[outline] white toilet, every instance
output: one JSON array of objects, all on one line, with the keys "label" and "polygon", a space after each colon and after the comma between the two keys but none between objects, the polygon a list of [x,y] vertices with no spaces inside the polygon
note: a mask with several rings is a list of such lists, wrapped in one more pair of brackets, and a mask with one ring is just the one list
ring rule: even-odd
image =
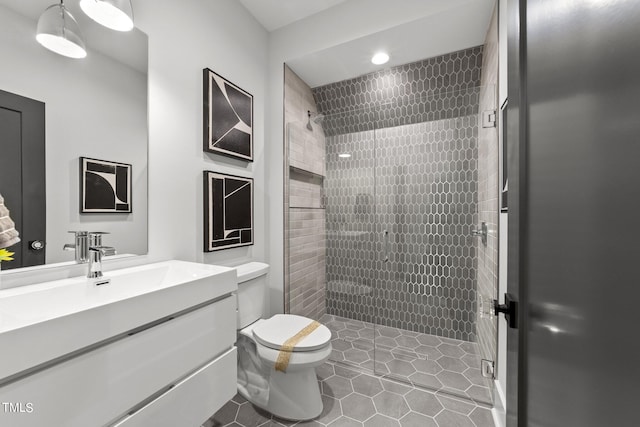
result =
[{"label": "white toilet", "polygon": [[266,275],[270,266],[264,263],[252,262],[237,267],[238,281],[238,299],[237,321],[238,337],[236,345],[238,349],[238,392],[253,404],[281,418],[289,420],[307,420],[317,417],[322,412],[323,406],[315,371],[316,367],[322,365],[331,355],[331,332],[326,326],[320,325],[296,344],[291,353],[285,373],[275,369],[282,345],[314,321],[305,317],[287,314],[277,314],[269,319],[261,319],[264,311],[266,288]]}]

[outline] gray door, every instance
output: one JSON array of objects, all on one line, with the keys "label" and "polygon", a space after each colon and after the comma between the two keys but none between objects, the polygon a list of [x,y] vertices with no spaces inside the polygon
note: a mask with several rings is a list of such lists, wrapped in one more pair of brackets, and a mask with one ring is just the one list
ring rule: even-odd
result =
[{"label": "gray door", "polygon": [[45,104],[41,102],[0,90],[0,193],[5,199],[5,204],[8,208],[20,234],[21,242],[8,249],[15,252],[14,261],[2,262],[2,268],[6,269],[45,264],[45,249],[35,250],[30,243],[37,241],[44,242],[46,233],[45,188]]},{"label": "gray door", "polygon": [[[640,202],[640,1],[607,0],[514,0],[509,3],[513,12],[520,3],[520,34],[510,35],[511,59],[509,105],[509,148],[514,150],[510,174],[510,213],[509,270],[519,272],[511,276],[509,285],[520,301],[519,335],[509,334],[509,426],[579,427],[638,426],[637,399],[640,380],[640,348],[636,339],[638,326],[640,231],[637,225]],[[517,21],[511,17],[512,31]]]}]

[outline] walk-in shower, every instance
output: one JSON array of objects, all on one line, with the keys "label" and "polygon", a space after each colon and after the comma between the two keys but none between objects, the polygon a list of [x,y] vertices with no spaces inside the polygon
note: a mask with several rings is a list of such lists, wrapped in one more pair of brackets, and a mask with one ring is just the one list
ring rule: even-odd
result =
[{"label": "walk-in shower", "polygon": [[481,85],[482,46],[305,91],[296,74],[287,71],[293,83],[285,88],[306,93],[303,98],[324,116],[309,129],[311,116],[306,117],[285,99],[287,164],[285,169],[286,221],[286,310],[319,319],[333,331],[333,362],[351,365],[383,376],[486,403],[492,402],[491,381],[481,374],[482,358],[489,377],[495,356],[495,328],[490,318],[485,325],[479,312],[478,257],[480,239],[471,233],[479,224],[479,212],[484,209],[486,191],[480,187],[486,169],[492,166],[479,144],[498,144],[483,137],[482,111],[495,109],[495,88]]}]

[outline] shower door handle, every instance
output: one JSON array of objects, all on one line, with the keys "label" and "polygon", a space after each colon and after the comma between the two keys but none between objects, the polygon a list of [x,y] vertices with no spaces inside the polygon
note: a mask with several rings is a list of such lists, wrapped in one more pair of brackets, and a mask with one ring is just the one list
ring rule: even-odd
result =
[{"label": "shower door handle", "polygon": [[388,230],[384,230],[383,233],[383,261],[388,263],[389,259],[389,234]]}]

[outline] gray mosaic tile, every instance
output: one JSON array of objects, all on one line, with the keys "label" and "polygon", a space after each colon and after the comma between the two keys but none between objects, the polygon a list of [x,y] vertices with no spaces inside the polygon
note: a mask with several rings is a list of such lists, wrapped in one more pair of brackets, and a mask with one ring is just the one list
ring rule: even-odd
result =
[{"label": "gray mosaic tile", "polygon": [[328,424],[329,427],[361,427],[363,426],[362,422],[357,421],[347,417],[344,416]]},{"label": "gray mosaic tile", "polygon": [[364,374],[359,376],[352,379],[352,385],[355,392],[362,394],[366,396],[372,397],[383,391],[383,388],[379,378]]},{"label": "gray mosaic tile", "polygon": [[347,396],[353,392],[351,381],[342,377],[336,375],[326,379],[322,383],[322,393],[326,395],[340,399]]},{"label": "gray mosaic tile", "polygon": [[387,391],[383,391],[373,398],[377,412],[393,418],[400,418],[407,414],[410,410],[403,396]]},{"label": "gray mosaic tile", "polygon": [[439,426],[444,427],[476,427],[474,423],[467,417],[461,414],[448,410],[444,410],[438,414],[435,419]]},{"label": "gray mosaic tile", "polygon": [[271,415],[262,410],[253,406],[248,401],[240,406],[236,418],[236,422],[243,426],[257,426],[262,424],[270,420]]},{"label": "gray mosaic tile", "polygon": [[[324,121],[323,126],[326,135],[367,130],[377,127],[395,126],[406,121],[413,123],[455,117],[468,112],[469,98],[461,95],[454,95],[466,89],[479,86],[483,47],[477,47],[383,70],[363,76],[312,89],[319,111],[324,114],[347,111],[358,109],[352,117]],[[418,106],[416,100],[423,100]]]},{"label": "gray mosaic tile", "polygon": [[[376,347],[366,353],[370,359],[359,364],[342,359],[331,359],[357,368],[366,375],[372,374],[387,376],[389,380],[396,380],[435,391],[439,390],[464,399],[472,399],[478,402],[490,404],[492,402],[490,384],[486,379],[481,376],[479,356],[462,351],[463,345],[471,352],[477,344],[449,338],[433,337],[435,340],[426,334],[411,332],[417,341],[436,343],[450,354],[464,354],[460,357],[444,356],[438,349],[430,346],[422,345],[413,350],[398,346],[397,339],[379,336],[373,340],[359,339],[365,347]],[[393,332],[391,327],[379,327],[365,323],[359,325],[366,329],[381,328],[387,335],[406,336],[406,331]],[[334,370],[336,374],[349,379],[354,379],[354,370],[335,365]],[[321,320],[326,324],[341,324],[340,317],[325,315]],[[383,338],[392,340],[396,347],[383,346],[378,343]],[[335,338],[333,342],[337,344],[345,341]],[[396,390],[383,387],[391,392]],[[468,367],[469,362],[474,366]]]},{"label": "gray mosaic tile", "polygon": [[478,427],[494,427],[494,423],[492,415],[489,409],[480,407],[476,407],[471,413],[469,417],[474,423]]},{"label": "gray mosaic tile", "polygon": [[404,395],[411,391],[412,387],[390,380],[382,379],[381,382],[383,386],[384,390],[386,390],[397,394]]},{"label": "gray mosaic tile", "polygon": [[[490,412],[486,408],[478,406],[470,401],[455,400],[440,393],[436,394],[412,386],[374,377],[345,366],[327,363],[330,367],[322,366],[317,370],[327,373],[334,371],[343,374],[342,379],[354,383],[354,388],[358,389],[362,386],[371,386],[370,390],[378,390],[375,380],[387,391],[381,391],[373,398],[354,392],[341,399],[326,394],[322,395],[324,407],[320,416],[313,420],[299,422],[280,419],[256,408],[239,395],[235,396],[205,423],[202,427],[346,427],[383,426],[390,425],[406,427],[441,427],[466,426],[465,421],[476,423],[477,427],[494,427]],[[422,413],[432,414],[437,411],[436,419]]]},{"label": "gray mosaic tile", "polygon": [[341,404],[339,400],[326,395],[322,395],[323,406],[323,410],[318,418],[325,424],[335,420],[342,416]]},{"label": "gray mosaic tile", "polygon": [[404,397],[412,411],[429,416],[435,416],[444,408],[434,394],[425,392],[415,389],[414,389]]},{"label": "gray mosaic tile", "polygon": [[380,414],[376,414],[364,422],[364,427],[400,427],[400,423],[397,419],[388,417]]},{"label": "gray mosaic tile", "polygon": [[436,396],[446,410],[447,409],[466,415],[468,415],[477,407],[472,402],[464,401],[440,394]]},{"label": "gray mosaic tile", "polygon": [[359,421],[364,421],[376,414],[376,409],[371,398],[361,395],[357,393],[353,393],[342,400],[343,415]]},{"label": "gray mosaic tile", "polygon": [[461,374],[448,371],[444,371],[436,375],[437,377],[444,386],[463,391],[467,390],[472,384]]},{"label": "gray mosaic tile", "polygon": [[[462,373],[469,369],[466,364],[459,359],[447,356],[441,356],[436,362],[445,370]],[[475,372],[478,371],[479,375],[479,370],[471,370]]]},{"label": "gray mosaic tile", "polygon": [[402,418],[401,417],[400,422],[402,427],[438,427],[436,423],[433,418],[422,415],[415,412],[411,412]]},{"label": "gray mosaic tile", "polygon": [[415,370],[419,372],[429,374],[433,374],[431,375],[437,374],[443,370],[443,367],[437,363],[433,361],[429,360],[420,359],[412,362],[413,367],[414,366]]}]

